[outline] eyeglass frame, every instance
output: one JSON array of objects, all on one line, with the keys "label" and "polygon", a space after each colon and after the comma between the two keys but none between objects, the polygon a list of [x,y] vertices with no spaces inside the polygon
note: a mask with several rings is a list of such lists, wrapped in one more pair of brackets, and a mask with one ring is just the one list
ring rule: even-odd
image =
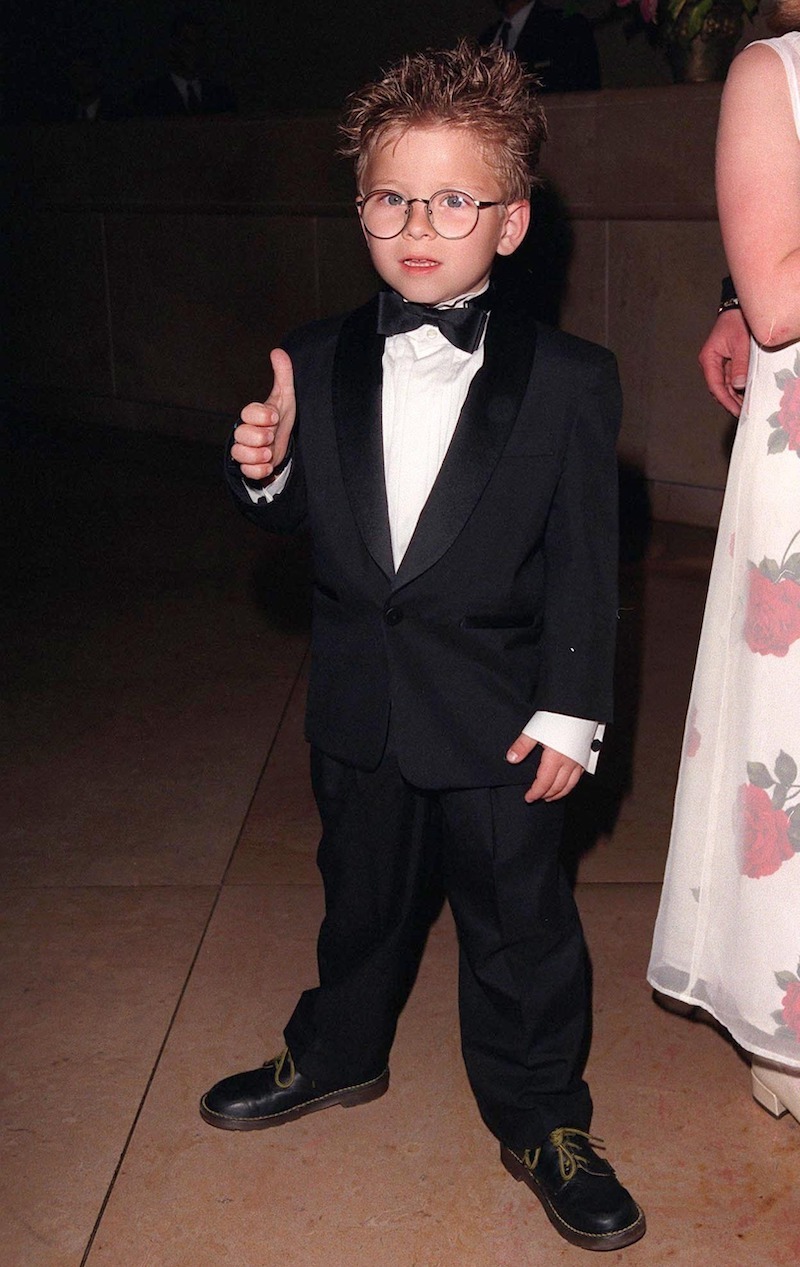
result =
[{"label": "eyeglass frame", "polygon": [[[411,215],[411,208],[414,203],[422,203],[425,207],[427,220],[432,230],[439,236],[451,241],[463,240],[473,233],[478,224],[480,211],[487,207],[507,206],[507,200],[492,201],[475,198],[463,190],[446,187],[436,191],[428,198],[407,198],[396,190],[378,188],[358,197],[355,202],[364,231],[370,236],[380,241],[392,240],[403,232],[407,225]],[[430,208],[430,204],[439,194],[454,193],[469,199],[478,212],[473,225],[467,232],[454,238],[441,233],[434,224]],[[384,237],[371,232],[363,221],[363,208],[367,200],[377,194],[394,194],[405,202],[405,219],[400,228],[394,233]]]}]

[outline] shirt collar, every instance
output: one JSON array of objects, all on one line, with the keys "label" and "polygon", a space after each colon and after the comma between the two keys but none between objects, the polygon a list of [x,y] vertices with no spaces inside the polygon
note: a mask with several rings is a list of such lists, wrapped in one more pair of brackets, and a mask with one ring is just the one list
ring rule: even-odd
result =
[{"label": "shirt collar", "polygon": [[511,29],[511,48],[515,45],[524,26],[535,4],[535,0],[530,0],[530,2],[514,14],[511,18],[505,19],[509,22]]},{"label": "shirt collar", "polygon": [[[474,292],[468,292],[449,300],[439,303],[433,307],[444,309],[463,307],[471,300],[484,293],[489,289],[490,281],[479,290]],[[404,299],[404,303],[409,301]]]}]

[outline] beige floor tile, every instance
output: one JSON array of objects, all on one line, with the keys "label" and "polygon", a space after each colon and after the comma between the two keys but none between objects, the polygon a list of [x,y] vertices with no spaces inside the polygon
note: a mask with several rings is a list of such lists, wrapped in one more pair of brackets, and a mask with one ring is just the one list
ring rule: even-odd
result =
[{"label": "beige floor tile", "polygon": [[37,682],[49,687],[73,680],[87,687],[131,683],[146,689],[220,675],[245,680],[296,673],[307,647],[308,629],[284,624],[276,604],[269,609],[247,590],[258,582],[252,574],[219,581],[215,575],[194,574],[188,579],[172,572],[147,577],[122,569],[96,587],[61,586],[55,613],[49,586],[26,596],[25,615],[33,626],[26,639],[10,646],[7,666],[20,685]]},{"label": "beige floor tile", "polygon": [[319,879],[315,861],[320,829],[310,781],[309,750],[303,734],[305,699],[307,680],[304,675],[295,686],[274,745],[257,786],[226,881],[232,884],[317,884]]},{"label": "beige floor tile", "polygon": [[6,750],[14,753],[0,777],[3,803],[13,808],[0,829],[0,853],[7,885],[218,883],[225,869],[292,684],[292,679],[263,679],[256,695],[247,680],[223,678],[166,683],[119,682],[111,689],[69,681],[28,688],[19,699]]},{"label": "beige floor tile", "polygon": [[[244,1134],[213,1131],[196,1117],[197,1093],[217,1077],[255,1062],[280,1044],[279,1030],[298,991],[313,976],[313,942],[321,906],[314,890],[304,886],[279,890],[233,887],[225,891],[89,1259],[90,1267],[105,1263],[137,1267],[273,1266],[465,1267],[586,1262],[585,1254],[558,1240],[528,1190],[512,1182],[499,1165],[497,1146],[479,1122],[460,1059],[455,1000],[455,936],[447,911],[432,933],[415,991],[401,1020],[392,1060],[392,1085],[383,1100],[352,1112],[336,1109],[277,1130]],[[749,1099],[746,1066],[715,1030],[666,1013],[653,1003],[644,975],[657,894],[656,886],[592,884],[578,890],[595,969],[595,1037],[589,1072],[596,1104],[595,1130],[607,1140],[610,1157],[647,1211],[650,1227],[646,1240],[614,1259],[636,1266],[792,1263],[784,1254],[787,1202],[792,1202],[792,1161],[800,1130],[793,1122],[774,1121]]]},{"label": "beige floor tile", "polygon": [[3,1018],[2,1092],[4,1120],[0,1166],[0,1190],[3,1210],[2,1261],[8,1267],[77,1267],[121,1155],[214,900],[211,890],[187,887],[182,889],[57,889],[3,892],[0,940],[0,1006]]}]

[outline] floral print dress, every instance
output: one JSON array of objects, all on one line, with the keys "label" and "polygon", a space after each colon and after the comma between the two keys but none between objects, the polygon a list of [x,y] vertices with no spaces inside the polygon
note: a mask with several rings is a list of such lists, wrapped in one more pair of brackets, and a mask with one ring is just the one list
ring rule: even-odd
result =
[{"label": "floral print dress", "polygon": [[[648,977],[656,990],[707,1009],[750,1052],[800,1069],[800,505],[800,343],[769,351],[752,343],[748,384],[730,467],[687,720],[668,861]],[[800,32],[764,42],[778,51],[786,67],[800,140]]]}]

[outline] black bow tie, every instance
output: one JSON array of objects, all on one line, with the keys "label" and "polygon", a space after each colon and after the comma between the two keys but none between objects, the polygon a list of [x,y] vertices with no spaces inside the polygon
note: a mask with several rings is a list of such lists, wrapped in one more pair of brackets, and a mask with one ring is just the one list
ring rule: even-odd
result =
[{"label": "black bow tie", "polygon": [[462,307],[450,308],[438,308],[405,301],[400,294],[394,291],[380,291],[377,329],[379,334],[389,336],[408,332],[427,324],[435,326],[456,347],[468,353],[474,352],[479,345],[488,316],[488,291],[482,294]]}]

